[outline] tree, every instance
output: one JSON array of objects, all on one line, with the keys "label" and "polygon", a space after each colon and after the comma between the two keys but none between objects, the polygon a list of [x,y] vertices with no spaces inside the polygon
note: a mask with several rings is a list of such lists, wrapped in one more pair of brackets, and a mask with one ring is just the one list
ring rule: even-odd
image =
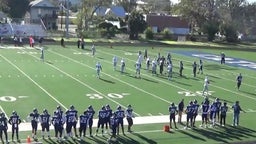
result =
[{"label": "tree", "polygon": [[171,6],[172,4],[170,0],[143,0],[147,3],[146,4],[143,8],[143,10],[147,13],[155,13],[170,14],[171,10]]},{"label": "tree", "polygon": [[128,19],[129,34],[129,38],[132,39],[138,39],[138,34],[143,32],[146,29],[147,25],[145,19],[144,21],[144,17],[143,14],[139,12],[134,10],[134,11],[131,12],[131,14]]},{"label": "tree", "polygon": [[3,12],[7,13],[11,18],[23,18],[29,7],[30,0],[1,0],[1,6],[3,2],[4,6],[3,4],[4,7]]}]

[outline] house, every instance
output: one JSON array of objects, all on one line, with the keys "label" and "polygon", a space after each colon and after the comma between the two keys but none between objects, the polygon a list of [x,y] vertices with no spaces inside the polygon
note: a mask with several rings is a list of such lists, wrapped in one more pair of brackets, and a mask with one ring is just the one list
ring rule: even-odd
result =
[{"label": "house", "polygon": [[148,26],[152,28],[154,32],[160,32],[164,30],[166,28],[168,28],[171,33],[178,35],[185,35],[189,33],[190,31],[189,23],[185,20],[180,18],[181,17],[166,15],[147,15],[146,17],[146,21],[148,25]]},{"label": "house", "polygon": [[0,12],[0,21],[1,23],[6,21],[7,17],[7,15],[1,11]]},{"label": "house", "polygon": [[117,17],[124,18],[126,15],[126,13],[123,7],[119,6],[114,6],[110,7],[100,7],[95,11],[95,15],[98,16],[104,16],[111,15],[113,17]]},{"label": "house", "polygon": [[59,7],[57,7],[54,5],[48,0],[35,0],[31,2],[30,1],[29,7],[30,5],[29,14],[29,18],[31,23],[42,24],[43,24],[45,28],[49,30],[52,29],[57,29],[57,17],[58,19],[57,13],[59,9]]}]

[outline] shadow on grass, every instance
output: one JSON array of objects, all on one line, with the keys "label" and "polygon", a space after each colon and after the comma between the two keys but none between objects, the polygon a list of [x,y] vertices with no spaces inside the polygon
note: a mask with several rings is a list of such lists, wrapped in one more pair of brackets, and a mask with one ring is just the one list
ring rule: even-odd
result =
[{"label": "shadow on grass", "polygon": [[255,93],[247,92],[249,91],[240,90],[240,92],[253,96],[256,96],[256,94]]},{"label": "shadow on grass", "polygon": [[107,83],[114,84],[116,83],[110,80],[107,80],[102,78],[98,78],[101,80]]},{"label": "shadow on grass", "polygon": [[206,68],[204,69],[211,70],[219,70],[223,69],[228,70],[237,70],[237,68],[233,67],[225,67],[219,64],[210,64],[203,66]]}]

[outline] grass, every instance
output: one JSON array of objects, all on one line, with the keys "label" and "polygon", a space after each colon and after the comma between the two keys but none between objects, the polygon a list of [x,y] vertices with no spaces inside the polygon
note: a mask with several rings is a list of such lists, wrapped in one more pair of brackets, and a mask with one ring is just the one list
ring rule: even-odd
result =
[{"label": "grass", "polygon": [[[170,133],[162,132],[162,128],[164,124],[157,124],[135,125],[133,129],[135,133],[120,137],[120,143],[158,143],[162,144],[169,143],[211,143],[226,143],[252,141],[255,140],[256,133],[254,124],[256,107],[255,104],[256,97],[255,90],[255,71],[226,65],[221,65],[218,63],[204,60],[204,74],[193,78],[191,65],[193,61],[199,61],[198,58],[184,56],[172,53],[174,68],[174,77],[172,81],[168,81],[166,75],[152,76],[151,73],[146,71],[144,62],[143,62],[141,79],[134,78],[135,72],[134,64],[135,64],[137,57],[138,50],[144,51],[145,46],[140,47],[126,46],[114,46],[113,49],[96,46],[96,56],[92,57],[87,44],[86,50],[77,49],[75,46],[68,45],[65,49],[55,45],[46,45],[45,56],[45,63],[40,61],[40,51],[33,49],[0,49],[0,65],[1,69],[0,76],[0,106],[9,117],[13,110],[16,110],[23,120],[26,121],[26,116],[31,112],[34,107],[39,108],[40,114],[45,107],[51,112],[56,109],[56,105],[61,105],[64,109],[68,109],[70,105],[74,105],[80,114],[91,104],[97,112],[103,104],[110,104],[113,109],[118,105],[122,105],[124,109],[128,104],[132,105],[137,117],[141,116],[158,115],[163,114],[168,116],[168,107],[171,101],[177,104],[184,97],[186,106],[190,100],[197,99],[200,103],[203,99],[202,95],[191,96],[187,96],[177,93],[184,91],[193,95],[198,91],[202,91],[203,85],[203,80],[206,74],[210,77],[210,91],[214,91],[210,97],[211,101],[218,96],[222,101],[225,99],[230,107],[236,100],[239,100],[243,109],[248,113],[241,113],[241,126],[237,127],[233,127],[229,125],[225,128],[207,129],[195,128],[197,129],[171,131]],[[171,50],[194,51],[200,51],[192,49],[188,47],[183,49],[166,47],[147,49],[151,58],[156,57],[158,51],[165,56],[167,52]],[[251,52],[231,51],[224,48],[223,51],[229,56],[253,61],[255,53]],[[114,55],[118,56],[118,63],[123,56],[126,61],[126,73],[121,75],[119,71],[113,71],[112,60]],[[235,77],[240,72],[244,75],[244,81],[240,91],[235,90]],[[108,136],[91,139],[86,138],[84,143],[105,143]],[[99,60],[104,68],[101,74],[101,79],[96,79],[95,65]],[[184,73],[185,77],[179,77],[178,72],[178,60],[184,60]],[[219,54],[220,50],[199,49],[201,51],[214,54]],[[232,119],[231,110],[227,118],[227,123],[231,125]],[[24,142],[29,132],[21,132],[21,137]],[[56,140],[50,141],[42,141],[45,143],[54,143]],[[197,127],[201,122],[197,122]],[[177,126],[182,129],[182,125]]]}]

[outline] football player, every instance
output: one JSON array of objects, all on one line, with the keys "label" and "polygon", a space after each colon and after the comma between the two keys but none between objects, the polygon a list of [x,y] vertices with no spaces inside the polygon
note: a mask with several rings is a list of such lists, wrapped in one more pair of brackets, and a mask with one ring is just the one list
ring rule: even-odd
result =
[{"label": "football player", "polygon": [[204,127],[203,126],[205,123],[205,128],[207,128],[208,121],[208,117],[210,106],[209,108],[209,103],[206,99],[202,104],[201,106],[202,116],[202,122],[200,126],[200,127]]},{"label": "football player", "polygon": [[195,123],[197,115],[198,115],[199,105],[197,102],[196,98],[193,102],[194,111],[193,116],[193,127],[195,127]]},{"label": "football player", "polygon": [[37,109],[35,108],[34,107],[33,112],[31,112],[28,116],[28,120],[31,121],[32,131],[32,137],[36,142],[37,140],[37,136],[36,138],[37,134],[37,131],[39,119],[39,114]]},{"label": "football player", "polygon": [[8,127],[8,122],[7,118],[6,118],[4,113],[2,112],[0,112],[0,138],[2,142],[3,143],[4,143],[3,138],[3,132],[4,134],[6,139],[6,143],[10,143],[8,141],[8,135],[7,131]]},{"label": "football player", "polygon": [[182,99],[178,105],[178,123],[180,123],[181,125],[182,121],[181,123],[182,116],[184,109],[184,99]]},{"label": "football player", "polygon": [[125,135],[124,131],[123,120],[125,116],[125,114],[124,110],[122,110],[121,106],[118,106],[116,111],[115,114],[116,112],[116,117],[118,121],[117,130],[117,135],[119,135],[119,126],[121,126],[122,131],[123,135]]},{"label": "football player", "polygon": [[44,61],[44,48],[42,47],[40,48],[41,54],[40,58],[43,63]]},{"label": "football player", "polygon": [[147,57],[146,62],[146,70],[149,71],[150,63],[150,57]]},{"label": "football player", "polygon": [[221,64],[225,64],[225,56],[224,52],[221,52]]},{"label": "football player", "polygon": [[203,87],[204,86],[202,93],[203,97],[205,95],[205,91],[208,96],[208,86],[210,82],[208,79],[208,76],[205,76],[204,83]]},{"label": "football player", "polygon": [[44,138],[45,134],[45,129],[48,136],[49,139],[50,137],[50,129],[49,128],[51,123],[50,114],[47,113],[49,112],[45,109],[44,109],[42,114],[40,115],[39,120],[41,124],[42,130],[42,137],[44,140],[45,136]]},{"label": "football player", "polygon": [[199,61],[199,69],[198,74],[203,74],[203,62],[201,58]]},{"label": "football player", "polygon": [[[78,137],[77,132],[77,128],[76,127],[78,119],[78,113],[77,115],[78,112],[73,105],[71,105],[69,111],[68,109],[68,113],[70,116],[69,117],[70,121],[69,121],[71,125],[71,131],[72,131],[72,127],[73,128],[75,136]],[[72,136],[72,132],[70,134],[70,136]]]},{"label": "football player", "polygon": [[61,115],[56,111],[54,111],[54,114],[52,118],[51,123],[53,124],[55,132],[55,136],[58,140],[60,143],[62,140],[63,130],[63,126],[65,122],[64,116],[63,118],[62,115]]},{"label": "football player", "polygon": [[187,129],[189,126],[189,124],[191,128],[193,125],[193,118],[194,110],[193,101],[190,101],[189,105],[187,106],[185,111],[187,115],[187,120],[185,121],[187,121],[185,129]]},{"label": "football player", "polygon": [[237,77],[236,79],[237,83],[237,89],[240,90],[240,88],[242,81],[242,74],[240,73]]},{"label": "football player", "polygon": [[100,71],[102,70],[102,66],[101,66],[100,62],[97,62],[96,67],[97,78],[100,78]]},{"label": "football player", "polygon": [[88,115],[89,116],[88,123],[90,136],[93,137],[92,132],[93,118],[93,117],[95,113],[95,112],[92,106],[90,104],[88,108],[86,111],[86,112]]},{"label": "football player", "polygon": [[19,127],[18,127],[21,122],[21,120],[19,116],[16,111],[13,111],[11,116],[10,117],[8,123],[9,121],[9,123],[12,127],[12,141],[14,141],[14,133],[16,133],[17,142],[20,142],[19,137]]},{"label": "football player", "polygon": [[128,124],[128,128],[127,132],[132,132],[131,128],[133,124],[133,120],[134,116],[132,106],[129,104],[127,107],[126,112],[125,110],[126,117]]},{"label": "football player", "polygon": [[196,77],[197,65],[196,61],[195,60],[192,66],[192,69],[194,77]]},{"label": "football player", "polygon": [[152,62],[152,73],[153,75],[157,75],[156,68],[157,70],[157,61],[156,63],[155,58]]},{"label": "football player", "polygon": [[117,56],[114,56],[112,60],[113,62],[114,71],[116,71],[117,62],[118,60]]},{"label": "football player", "polygon": [[110,125],[112,132],[112,133],[109,139],[108,138],[108,143],[111,143],[112,141],[116,141],[112,139],[116,138],[116,131],[118,124],[118,119],[116,117],[116,113],[113,113],[112,117],[110,119]]},{"label": "football player", "polygon": [[216,120],[216,113],[217,107],[215,102],[212,102],[211,106],[210,107],[210,118],[213,128],[215,126]]},{"label": "football player", "polygon": [[140,78],[140,74],[141,64],[138,60],[135,65],[136,71],[136,76],[134,77],[138,78],[136,77]]},{"label": "football player", "polygon": [[226,122],[226,116],[228,109],[227,104],[225,101],[223,106],[221,106],[220,111],[221,112],[220,117],[220,124],[221,126],[225,126]]},{"label": "football player", "polygon": [[172,78],[172,63],[169,63],[167,67],[168,75],[168,80],[171,80]]},{"label": "football player", "polygon": [[216,112],[217,120],[219,123],[220,117],[220,111],[222,103],[220,102],[219,98],[216,98],[215,102],[216,104]]},{"label": "football player", "polygon": [[177,129],[176,122],[176,115],[178,112],[177,108],[173,102],[172,102],[170,106],[169,107],[169,112],[170,116],[169,114],[170,124],[169,122],[170,128],[174,128],[172,126],[172,121],[174,123],[175,129]]},{"label": "football player", "polygon": [[93,57],[95,55],[96,51],[95,45],[93,44],[91,49],[92,55]]},{"label": "football player", "polygon": [[180,60],[179,67],[179,72],[180,76],[182,76],[183,68],[184,70],[183,64],[182,60],[181,62]]},{"label": "football player", "polygon": [[89,116],[87,113],[87,111],[84,112],[84,113],[79,116],[80,121],[79,134],[80,138],[87,136],[86,135],[86,131],[88,122]]},{"label": "football player", "polygon": [[123,57],[121,60],[121,64],[120,68],[121,66],[120,70],[121,68],[121,73],[124,73],[125,65],[125,61]]},{"label": "football player", "polygon": [[110,119],[112,115],[112,109],[111,109],[109,104],[107,104],[105,108],[106,108],[106,116],[105,120],[106,118],[105,122],[106,130],[108,130],[108,125],[110,125]]},{"label": "football player", "polygon": [[98,119],[99,117],[96,131],[95,136],[97,136],[99,128],[101,127],[102,135],[103,137],[104,130],[104,126],[106,118],[106,111],[105,106],[102,106],[101,110],[99,110],[98,115]]}]

